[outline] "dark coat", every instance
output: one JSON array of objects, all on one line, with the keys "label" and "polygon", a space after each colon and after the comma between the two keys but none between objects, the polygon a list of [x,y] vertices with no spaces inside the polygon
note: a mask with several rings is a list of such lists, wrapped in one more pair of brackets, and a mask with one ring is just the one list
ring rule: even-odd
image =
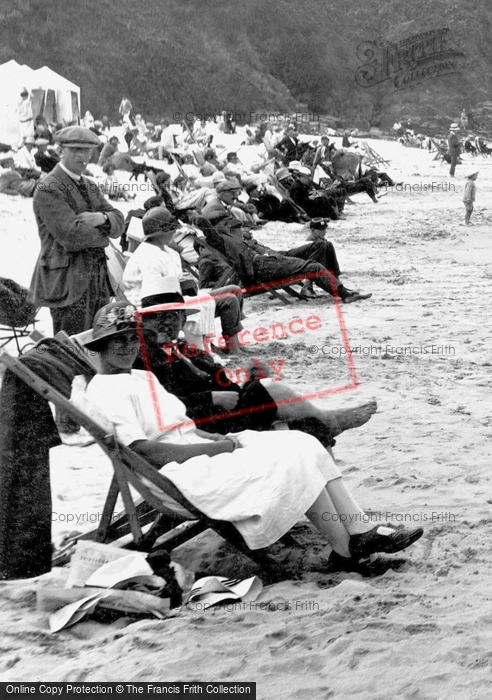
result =
[{"label": "dark coat", "polygon": [[448,139],[448,154],[452,157],[458,157],[461,153],[461,148],[460,141],[458,137],[454,132],[450,132]]},{"label": "dark coat", "polygon": [[[101,194],[98,188],[92,181],[85,179],[91,206],[90,209],[79,191],[76,184],[58,164],[48,176],[37,185],[33,202],[33,206],[41,242],[41,250],[31,282],[30,297],[34,304],[56,308],[69,306],[82,297],[87,288],[91,278],[98,275],[105,258],[103,250],[109,243],[109,238],[117,238],[122,234],[124,227],[124,219],[123,214],[110,205]],[[89,211],[106,213],[109,220],[108,235],[98,228],[79,221],[78,214]]]}]

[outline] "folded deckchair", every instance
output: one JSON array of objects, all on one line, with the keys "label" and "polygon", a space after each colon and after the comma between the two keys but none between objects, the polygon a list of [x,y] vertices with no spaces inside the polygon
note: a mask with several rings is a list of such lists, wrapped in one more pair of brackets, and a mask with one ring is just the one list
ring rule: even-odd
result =
[{"label": "folded deckchair", "polygon": [[[19,360],[3,353],[0,359],[8,369],[47,401],[52,402],[56,408],[63,411],[88,431],[111,460],[114,474],[97,530],[82,536],[105,544],[131,532],[131,547],[149,551],[158,537],[160,546],[170,550],[208,529],[212,529],[239,551],[247,556],[261,568],[265,574],[273,579],[279,578],[281,574],[277,566],[266,554],[264,550],[250,550],[240,534],[231,523],[210,519],[189,502],[171,481],[135,451],[119,442],[108,426],[98,422],[75,406],[57,390]],[[116,517],[114,513],[119,494],[123,500],[124,514]],[[130,490],[130,485],[139,493],[143,501],[135,502]],[[144,532],[144,526],[150,523],[150,529]]]}]

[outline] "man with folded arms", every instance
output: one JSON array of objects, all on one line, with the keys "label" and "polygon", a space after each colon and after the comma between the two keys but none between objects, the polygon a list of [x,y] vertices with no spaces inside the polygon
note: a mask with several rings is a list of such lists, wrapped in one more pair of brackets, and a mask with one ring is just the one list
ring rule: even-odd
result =
[{"label": "man with folded arms", "polygon": [[71,336],[91,328],[94,315],[99,308],[108,303],[113,292],[108,276],[105,251],[111,239],[120,237],[124,227],[124,216],[106,201],[95,184],[82,176],[93,150],[101,143],[91,130],[74,126],[61,129],[55,137],[62,150],[60,162],[36,188],[33,205],[41,243],[41,250],[33,276],[30,289],[32,303],[49,307],[53,322],[53,332],[64,331]]}]

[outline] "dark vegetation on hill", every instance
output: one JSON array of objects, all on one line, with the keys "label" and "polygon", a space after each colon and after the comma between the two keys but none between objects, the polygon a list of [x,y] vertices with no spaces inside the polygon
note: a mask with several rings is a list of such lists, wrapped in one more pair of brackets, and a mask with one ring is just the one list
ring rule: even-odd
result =
[{"label": "dark vegetation on hill", "polygon": [[[115,120],[122,95],[129,95],[137,111],[150,119],[179,112],[216,113],[224,109],[249,116],[251,112],[300,111],[331,115],[346,125],[389,127],[396,118],[409,118],[436,128],[458,118],[463,107],[474,111],[483,125],[488,127],[489,97],[492,86],[492,11],[489,0],[433,0],[355,0],[343,4],[333,0],[85,0],[2,0],[0,7],[0,63],[13,59],[37,68],[45,64],[82,86],[82,111],[89,109],[96,117],[106,113]],[[354,75],[361,62],[356,55],[359,44],[379,38],[395,43],[417,34],[449,27],[448,44],[464,55],[454,61],[459,72],[422,81],[409,89],[396,91],[392,79],[371,87],[359,87]]]}]

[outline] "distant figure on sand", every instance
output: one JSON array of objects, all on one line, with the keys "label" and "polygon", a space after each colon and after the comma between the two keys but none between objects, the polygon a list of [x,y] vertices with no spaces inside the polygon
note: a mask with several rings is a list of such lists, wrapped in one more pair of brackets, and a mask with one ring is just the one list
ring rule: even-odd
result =
[{"label": "distant figure on sand", "polygon": [[458,162],[461,151],[461,147],[458,135],[459,127],[457,123],[451,123],[450,130],[447,141],[448,143],[448,153],[451,159],[450,164],[451,162],[449,174],[451,178],[455,176],[455,169]]},{"label": "distant figure on sand", "polygon": [[478,176],[478,171],[467,176],[467,181],[465,185],[463,197],[463,201],[465,206],[465,224],[468,225],[470,224],[471,215],[473,211],[476,193],[476,187],[475,182]]}]

